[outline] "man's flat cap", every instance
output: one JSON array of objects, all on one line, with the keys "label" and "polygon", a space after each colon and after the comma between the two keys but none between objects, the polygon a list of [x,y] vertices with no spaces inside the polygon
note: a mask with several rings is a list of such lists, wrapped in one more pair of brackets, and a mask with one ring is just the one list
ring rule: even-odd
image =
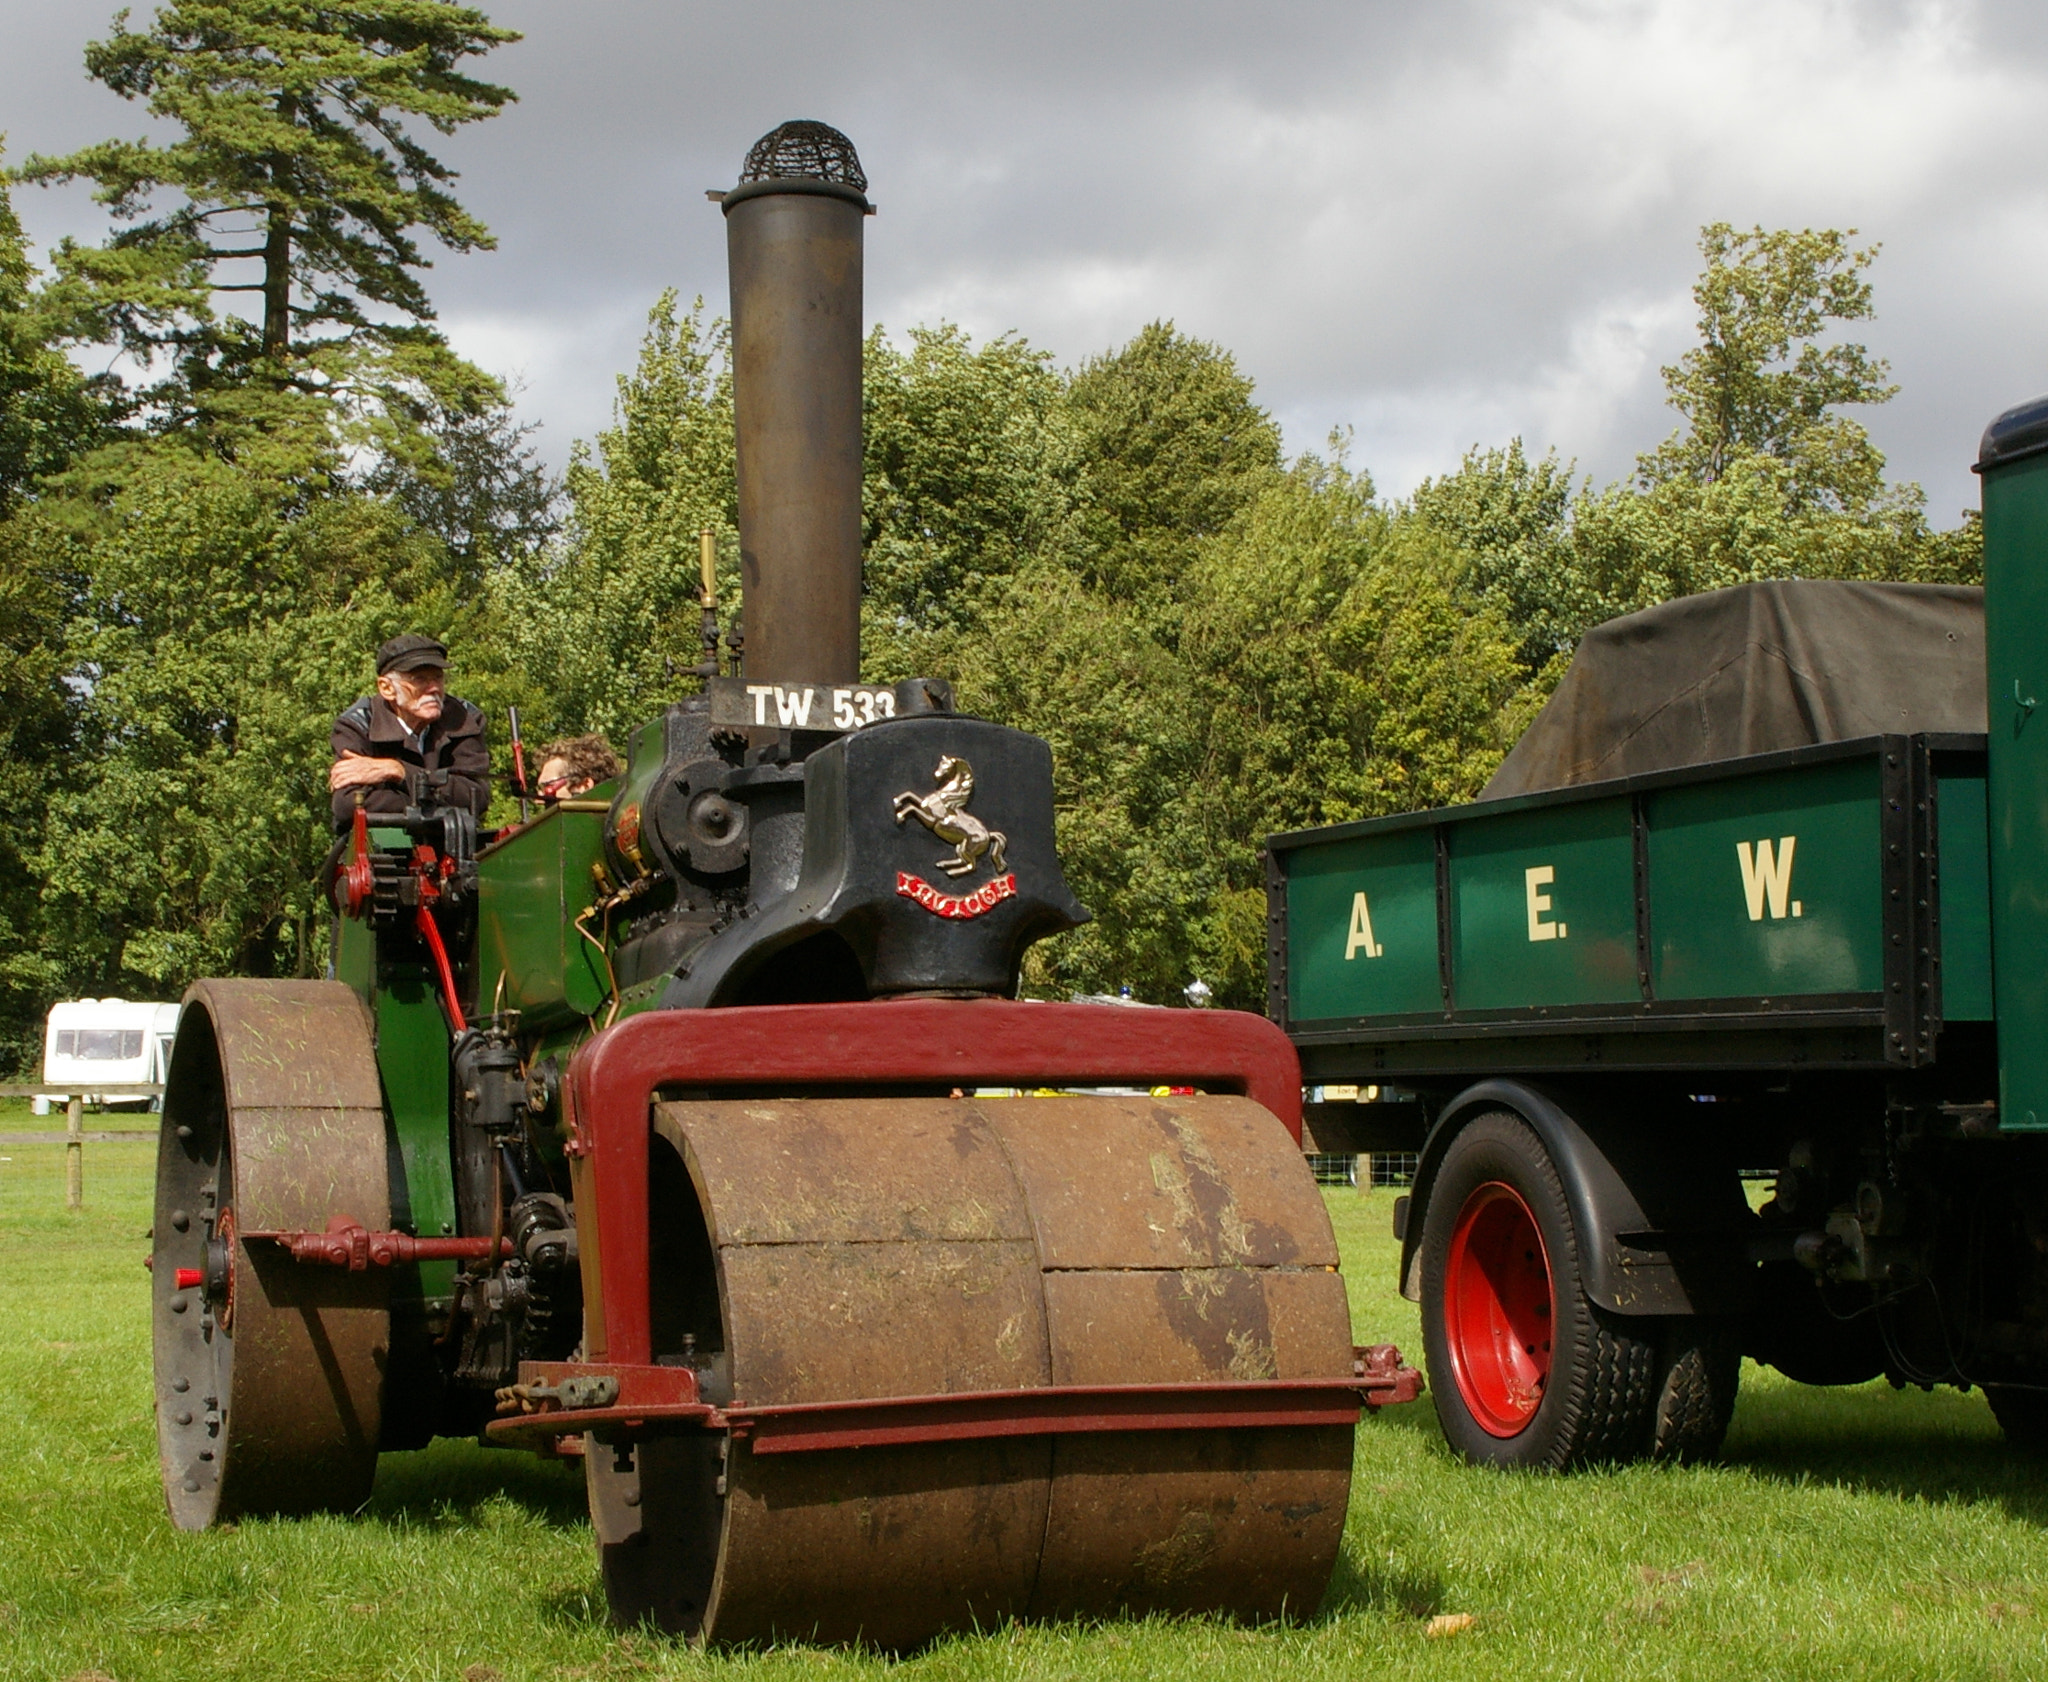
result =
[{"label": "man's flat cap", "polygon": [[385,641],[378,650],[376,671],[379,676],[425,668],[445,668],[448,664],[447,650],[440,641],[423,635],[407,634]]}]

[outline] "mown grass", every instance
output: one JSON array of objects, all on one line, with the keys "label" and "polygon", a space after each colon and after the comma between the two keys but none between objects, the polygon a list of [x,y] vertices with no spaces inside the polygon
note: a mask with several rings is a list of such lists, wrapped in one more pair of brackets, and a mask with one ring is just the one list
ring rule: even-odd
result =
[{"label": "mown grass", "polygon": [[[456,1443],[386,1461],[369,1509],[352,1519],[246,1523],[218,1535],[179,1536],[163,1521],[154,1466],[143,1271],[151,1149],[139,1143],[87,1145],[85,1214],[63,1214],[60,1144],[0,1147],[0,1409],[14,1449],[0,1465],[0,1677],[10,1682],[183,1682],[626,1677],[854,1677],[895,1670],[909,1682],[1027,1678],[1483,1678],[2039,1677],[2048,1665],[2048,1476],[2010,1460],[1977,1396],[1805,1391],[1751,1368],[1724,1461],[1701,1469],[1635,1468],[1568,1479],[1485,1475],[1448,1458],[1426,1401],[1362,1426],[1346,1548],[1325,1609],[1302,1624],[1254,1630],[1207,1622],[1018,1628],[947,1641],[905,1660],[807,1649],[715,1657],[606,1627],[576,1473]],[[1331,1193],[1361,1336],[1416,1345],[1415,1314],[1390,1288],[1389,1194]],[[1470,1612],[1464,1632],[1432,1638],[1430,1618]],[[0,1131],[27,1125],[1,1110]]]}]

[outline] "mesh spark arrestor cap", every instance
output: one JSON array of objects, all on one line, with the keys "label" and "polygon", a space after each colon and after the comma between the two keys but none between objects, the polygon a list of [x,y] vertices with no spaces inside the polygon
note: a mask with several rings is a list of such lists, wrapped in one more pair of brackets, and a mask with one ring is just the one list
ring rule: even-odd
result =
[{"label": "mesh spark arrestor cap", "polygon": [[854,146],[847,136],[826,124],[807,120],[787,121],[759,139],[750,149],[739,177],[743,183],[776,178],[801,178],[837,183],[864,193],[867,182]]},{"label": "mesh spark arrestor cap", "polygon": [[874,209],[865,196],[867,180],[853,143],[841,131],[811,119],[785,122],[756,141],[748,152],[736,187],[718,197],[727,211],[749,198],[770,193],[811,193],[843,198],[870,212]]}]

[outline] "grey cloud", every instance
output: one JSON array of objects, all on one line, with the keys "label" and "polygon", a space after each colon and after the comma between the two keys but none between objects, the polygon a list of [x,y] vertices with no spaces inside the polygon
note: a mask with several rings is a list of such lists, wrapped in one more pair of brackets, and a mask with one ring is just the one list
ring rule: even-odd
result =
[{"label": "grey cloud", "polygon": [[[947,316],[981,336],[1016,329],[1071,364],[1164,315],[1233,349],[1300,449],[1346,423],[1357,429],[1354,458],[1394,491],[1516,432],[1610,478],[1670,428],[1656,371],[1688,342],[1696,228],[1707,220],[1858,227],[1886,245],[1876,272],[1880,318],[1859,335],[1892,361],[1905,395],[1867,418],[1901,474],[1922,479],[1944,519],[1974,495],[1965,467],[1984,419],[2048,383],[2048,330],[2039,301],[2044,194],[2026,153],[2048,79],[2048,26],[2038,5],[1845,4],[1845,0],[1475,0],[1453,5],[1194,3],[828,6],[809,0],[717,7],[622,0],[571,7],[526,0],[489,9],[528,38],[487,65],[522,96],[511,113],[445,143],[466,197],[500,236],[495,255],[442,259],[431,284],[452,335],[489,365],[526,374],[525,410],[545,422],[552,454],[602,422],[652,296],[667,284],[723,302],[722,228],[702,189],[729,183],[753,136],[788,116],[821,116],[855,136],[883,213],[870,229],[869,314],[895,328]],[[0,0],[10,51],[0,79],[11,156],[139,129],[140,115],[82,79],[77,55],[95,14]],[[84,195],[21,193],[21,208],[39,237],[92,226]]]}]

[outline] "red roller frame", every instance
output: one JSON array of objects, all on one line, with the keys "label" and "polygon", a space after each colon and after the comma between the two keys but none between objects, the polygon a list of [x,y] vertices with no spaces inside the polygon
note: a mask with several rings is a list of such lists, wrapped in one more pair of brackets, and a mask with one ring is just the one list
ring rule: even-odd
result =
[{"label": "red roller frame", "polygon": [[573,1057],[565,1084],[571,1155],[583,1160],[588,1173],[577,1204],[585,1244],[595,1238],[600,1314],[586,1317],[590,1360],[629,1364],[651,1362],[648,1198],[652,1103],[661,1087],[736,1089],[798,1097],[807,1089],[918,1085],[938,1087],[1174,1084],[1246,1096],[1273,1112],[1298,1143],[1301,1135],[1300,1069],[1294,1047],[1273,1023],[1248,1013],[984,1000],[924,1000],[648,1011],[601,1032]]},{"label": "red roller frame", "polygon": [[[501,1410],[532,1408],[487,1424],[486,1436],[504,1446],[551,1449],[565,1437],[597,1432],[602,1440],[626,1440],[661,1430],[715,1430],[748,1440],[756,1456],[1030,1436],[1278,1427],[1354,1426],[1361,1410],[1412,1401],[1421,1391],[1421,1374],[1402,1365],[1392,1345],[1354,1350],[1354,1375],[1347,1379],[1272,1380],[1046,1387],[747,1407],[720,1407],[704,1402],[692,1368],[522,1362],[518,1387],[501,1393]],[[609,1377],[613,1387],[609,1401],[576,1408],[556,1405],[562,1380]]]}]

